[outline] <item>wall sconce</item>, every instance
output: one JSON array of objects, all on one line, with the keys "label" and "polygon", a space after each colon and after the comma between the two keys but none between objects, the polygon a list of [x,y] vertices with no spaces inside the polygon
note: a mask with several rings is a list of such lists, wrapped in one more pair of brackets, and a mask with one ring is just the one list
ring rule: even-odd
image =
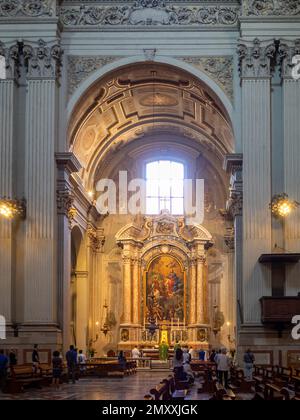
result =
[{"label": "wall sconce", "polygon": [[273,215],[278,218],[285,218],[285,217],[289,216],[292,211],[299,207],[300,203],[290,200],[287,194],[285,193],[281,193],[283,194],[278,194],[273,196],[272,200],[269,206],[271,210]]},{"label": "wall sconce", "polygon": [[22,219],[25,219],[26,215],[26,203],[25,199],[19,200],[2,197],[4,198],[0,198],[0,216],[8,220],[12,220],[18,217]]},{"label": "wall sconce", "polygon": [[233,338],[231,338],[230,328],[231,324],[232,323],[228,322],[226,324],[228,328],[228,334],[227,338],[229,343],[232,344],[234,344],[236,340]]}]

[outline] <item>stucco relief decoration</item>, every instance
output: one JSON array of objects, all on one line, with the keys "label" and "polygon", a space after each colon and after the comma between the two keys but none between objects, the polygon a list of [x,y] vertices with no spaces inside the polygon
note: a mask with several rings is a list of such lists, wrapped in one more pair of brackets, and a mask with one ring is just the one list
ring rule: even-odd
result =
[{"label": "stucco relief decoration", "polygon": [[114,26],[147,26],[192,25],[214,25],[231,26],[237,24],[239,13],[239,8],[235,6],[230,6],[226,7],[220,6],[184,6],[172,5],[170,1],[154,0],[137,0],[133,5],[100,6],[79,6],[71,7],[63,6],[60,10],[60,18],[62,23],[65,27],[80,26],[95,26],[99,27]]},{"label": "stucco relief decoration", "polygon": [[28,17],[53,16],[55,13],[55,1],[51,0],[0,0],[0,17],[10,17],[23,16]]},{"label": "stucco relief decoration", "polygon": [[80,84],[90,76],[94,72],[104,66],[117,60],[122,57],[112,56],[68,56],[68,76],[69,74],[68,83],[68,95],[71,96]]},{"label": "stucco relief decoration", "polygon": [[205,73],[216,82],[228,97],[233,101],[234,94],[233,87],[233,69],[234,71],[233,56],[210,56],[208,57],[177,57],[187,63],[192,65]]},{"label": "stucco relief decoration", "polygon": [[248,0],[244,2],[244,15],[255,16],[293,16],[300,15],[300,4],[299,0]]}]

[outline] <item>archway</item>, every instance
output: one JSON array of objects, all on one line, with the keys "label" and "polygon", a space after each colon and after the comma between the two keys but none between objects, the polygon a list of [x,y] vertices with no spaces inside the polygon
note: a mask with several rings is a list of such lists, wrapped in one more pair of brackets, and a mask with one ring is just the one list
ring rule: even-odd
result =
[{"label": "archway", "polygon": [[[92,206],[97,197],[95,187],[98,181],[104,178],[114,180],[118,188],[120,170],[128,173],[128,182],[145,176],[145,163],[158,158],[179,160],[185,165],[187,178],[195,179],[202,178],[205,182],[205,211],[203,229],[210,233],[216,248],[226,263],[220,269],[227,269],[224,281],[233,283],[232,251],[226,248],[224,241],[228,226],[219,211],[225,208],[230,179],[223,169],[224,156],[234,151],[234,141],[232,125],[226,108],[216,93],[208,86],[193,75],[173,66],[151,62],[119,68],[97,80],[87,89],[75,106],[69,123],[68,134],[70,149],[80,161],[82,169],[77,178],[78,186],[75,190],[75,205],[77,199],[79,207],[90,193],[90,208],[87,205],[86,228],[92,224],[92,241],[96,240],[97,229],[101,229],[106,239],[106,244],[102,255],[93,256],[90,262],[93,268],[88,270],[88,276],[92,275],[95,288],[99,295],[99,308],[89,308],[90,319],[93,333],[91,338],[100,353],[109,346],[115,350],[121,343],[124,348],[139,341],[140,327],[143,322],[141,305],[135,301],[134,293],[127,297],[125,305],[123,297],[130,282],[137,294],[142,294],[142,257],[150,245],[146,242],[133,247],[126,243],[127,255],[115,252],[119,233],[128,226],[134,231],[144,225],[143,217],[126,214],[112,214],[99,218]],[[195,314],[194,327],[190,326],[189,342],[199,343],[198,337],[207,342],[211,325],[208,318],[212,311],[208,306],[210,297],[203,301],[205,293],[216,289],[215,294],[227,287],[227,283],[220,285],[206,285],[204,290],[198,285],[198,295],[202,300],[198,309],[196,297],[190,312]],[[195,260],[195,273],[188,262],[187,272],[188,282],[192,275],[204,278],[207,269],[205,253],[199,247],[192,256],[190,250],[186,250],[189,262]],[[106,302],[116,321],[105,338],[95,323],[102,325],[105,320],[102,309]],[[115,304],[116,297],[124,303],[121,311]],[[80,208],[80,222],[83,226],[83,214]],[[224,316],[229,305],[225,303]],[[126,338],[127,344],[122,343],[122,337]],[[170,247],[170,240],[164,244]]]},{"label": "archway", "polygon": [[71,293],[70,298],[71,302],[70,306],[71,310],[71,317],[70,334],[72,343],[79,349],[86,351],[88,346],[88,311],[89,313],[88,304],[88,276],[86,264],[86,246],[83,235],[79,227],[75,226],[72,230],[71,235]]}]

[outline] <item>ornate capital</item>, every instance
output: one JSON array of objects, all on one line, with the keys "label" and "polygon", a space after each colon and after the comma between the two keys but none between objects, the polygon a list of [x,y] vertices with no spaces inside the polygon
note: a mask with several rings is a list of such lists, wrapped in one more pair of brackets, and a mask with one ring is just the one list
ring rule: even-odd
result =
[{"label": "ornate capital", "polygon": [[257,38],[253,41],[245,41],[241,40],[240,44],[238,46],[239,66],[240,78],[268,78],[272,77],[275,67],[276,49],[275,40],[267,41],[261,41]]},{"label": "ornate capital", "polygon": [[293,57],[297,55],[300,55],[300,39],[297,39],[293,41],[284,40],[280,40],[279,48],[278,51],[281,68],[281,74],[283,78],[292,78],[292,71],[295,66],[295,63],[293,63]]},{"label": "ornate capital", "polygon": [[0,56],[2,56],[5,58],[6,78],[6,79],[13,80],[17,80],[20,76],[20,48],[19,44],[15,44],[9,47],[6,47],[4,43],[0,41]]},{"label": "ornate capital", "polygon": [[103,252],[103,247],[105,243],[104,229],[97,229],[90,223],[88,224],[87,233],[89,241],[89,247],[91,247],[94,252]]},{"label": "ornate capital", "polygon": [[224,162],[224,169],[231,175],[230,182],[230,193],[228,202],[226,210],[229,215],[233,218],[237,217],[242,215],[243,205],[243,176],[242,172],[243,166],[243,154],[232,154],[226,156]]},{"label": "ornate capital", "polygon": [[63,53],[61,48],[58,43],[47,43],[43,40],[39,40],[37,44],[32,45],[24,44],[23,50],[24,60],[27,71],[27,79],[51,79],[58,80],[61,74],[62,58]]},{"label": "ornate capital", "polygon": [[73,206],[74,202],[74,198],[73,193],[69,190],[57,190],[57,206],[58,214],[68,216]]},{"label": "ornate capital", "polygon": [[233,226],[229,226],[226,228],[226,232],[224,236],[224,240],[225,244],[229,249],[231,251],[233,251],[235,248],[235,231]]}]

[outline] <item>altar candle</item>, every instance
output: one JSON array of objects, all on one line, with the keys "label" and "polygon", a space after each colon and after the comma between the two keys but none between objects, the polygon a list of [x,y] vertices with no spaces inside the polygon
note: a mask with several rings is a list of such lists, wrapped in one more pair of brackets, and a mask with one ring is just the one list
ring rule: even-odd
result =
[{"label": "altar candle", "polygon": [[180,325],[180,319],[178,317],[178,329]]}]

